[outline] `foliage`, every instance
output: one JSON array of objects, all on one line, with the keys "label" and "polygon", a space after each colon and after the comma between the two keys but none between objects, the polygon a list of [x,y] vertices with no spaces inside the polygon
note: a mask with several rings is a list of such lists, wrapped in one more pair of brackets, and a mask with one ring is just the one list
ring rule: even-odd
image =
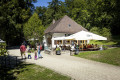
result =
[{"label": "foliage", "polygon": [[43,21],[43,25],[46,26],[47,26],[51,23],[53,19],[57,20],[64,16],[66,14],[66,10],[65,3],[59,0],[51,0],[53,1],[49,2],[49,4],[47,8],[43,7],[41,7],[41,6],[36,8],[35,12],[39,14],[40,19]]},{"label": "foliage", "polygon": [[82,52],[78,55],[75,55],[75,56],[84,58],[97,61],[110,64],[116,65],[120,66],[120,48],[112,48],[114,49],[109,49],[101,51],[94,51]]},{"label": "foliage", "polygon": [[108,38],[109,41],[111,37],[111,34],[110,29],[106,28],[102,28],[101,35]]},{"label": "foliage", "polygon": [[58,47],[57,46],[56,51],[60,51],[60,48]]},{"label": "foliage", "polygon": [[[84,27],[89,30],[94,27],[96,26],[101,29],[106,28],[111,29],[112,34],[118,33],[119,35],[120,33],[118,30],[120,29],[120,27],[118,29],[118,26],[120,26],[119,24],[119,20],[118,18],[120,17],[120,14],[118,14],[118,12],[120,9],[118,7],[120,6],[118,6],[120,3],[120,1],[116,0],[65,0],[65,3],[67,7],[67,10],[68,14],[66,14],[73,18],[76,22],[80,24]],[[119,17],[115,17],[118,16],[119,16]]]},{"label": "foliage", "polygon": [[92,32],[99,35],[103,36],[108,38],[109,41],[111,37],[111,34],[110,29],[106,28],[105,27],[101,29],[98,27],[94,27],[90,29],[90,32]]},{"label": "foliage", "polygon": [[94,40],[90,40],[90,44],[94,44],[103,45],[116,45],[118,43],[115,41],[116,42],[112,41],[102,41]]},{"label": "foliage", "polygon": [[100,35],[100,31],[101,31],[99,27],[94,27],[90,29],[90,32],[92,32],[96,34]]},{"label": "foliage", "polygon": [[120,36],[119,35],[117,36],[112,36],[112,41],[117,42],[117,46],[118,45],[120,44]]},{"label": "foliage", "polygon": [[[17,45],[23,41],[24,37],[27,39],[31,37],[29,36],[25,35],[31,32],[29,31],[25,33],[22,32],[25,30],[23,30],[25,26],[28,26],[28,23],[32,15],[36,15],[32,13],[34,12],[33,11],[38,14],[40,21],[41,26],[45,25],[43,26],[46,28],[49,26],[53,19],[57,20],[64,16],[65,15],[67,15],[77,22],[77,23],[81,25],[92,32],[99,34],[108,38],[109,39],[111,39],[111,35],[120,35],[120,12],[120,1],[118,0],[65,0],[65,2],[63,2],[60,0],[52,0],[52,1],[47,4],[49,4],[48,7],[36,7],[35,11],[34,9],[34,5],[31,3],[38,1],[36,0],[1,0],[0,3],[0,37],[7,42],[7,45],[9,42],[9,45],[13,45],[13,43]],[[41,41],[43,33],[41,30],[45,29],[43,27],[39,27],[36,32],[37,32],[41,32],[37,34],[42,34],[39,38],[39,36],[35,36],[36,33],[33,31],[32,31],[35,38],[38,37]],[[34,23],[35,24],[37,25],[39,21],[35,22]],[[33,20],[35,19],[32,19],[31,22],[32,24]],[[24,26],[22,25],[25,24]],[[36,19],[38,19],[37,17]]]},{"label": "foliage", "polygon": [[36,0],[1,0],[0,3],[0,31],[1,29],[0,33],[0,37],[7,42],[7,44],[11,45],[18,44],[21,42],[24,36],[23,35],[23,23],[25,23],[31,15],[32,9],[34,8],[34,4],[33,6],[32,2],[36,2]]},{"label": "foliage", "polygon": [[39,18],[37,13],[34,13],[28,21],[29,22],[25,23],[23,31],[25,36],[26,40],[33,38],[35,39],[39,39],[41,41],[43,38],[44,33],[42,32],[44,32],[44,28],[42,24],[42,22]]},{"label": "foliage", "polygon": [[35,47],[35,41],[31,41],[29,42],[32,49],[33,48]]},{"label": "foliage", "polygon": [[6,47],[6,43],[0,43],[0,56],[3,55],[7,55],[5,53],[7,52]]},{"label": "foliage", "polygon": [[45,25],[43,26],[47,25],[46,21],[46,17],[45,13],[47,9],[46,7],[43,7],[39,6],[41,7],[36,7],[35,11],[39,16],[39,17],[42,21],[42,25]]},{"label": "foliage", "polygon": [[101,47],[103,47],[103,51],[104,50],[108,49],[108,46],[104,45]]}]

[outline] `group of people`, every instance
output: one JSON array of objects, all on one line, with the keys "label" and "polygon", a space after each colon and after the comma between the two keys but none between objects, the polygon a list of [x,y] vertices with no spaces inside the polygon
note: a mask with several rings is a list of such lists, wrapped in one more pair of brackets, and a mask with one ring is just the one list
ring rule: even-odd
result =
[{"label": "group of people", "polygon": [[96,43],[95,45],[93,44],[83,44],[83,48],[82,45],[78,47],[80,48],[78,49],[82,49],[85,50],[91,48],[99,48],[99,47]]},{"label": "group of people", "polygon": [[[28,53],[28,59],[29,59],[33,58],[31,56],[31,49],[28,48],[27,50],[26,46],[22,43],[22,45],[20,47],[20,51],[22,59],[23,59],[23,55],[24,56],[26,60],[26,53]],[[39,58],[43,58],[41,54],[42,46],[43,45],[38,44],[37,46],[37,50],[34,51],[34,59],[37,60]]]},{"label": "group of people", "polygon": [[[73,50],[71,51],[76,50],[86,50],[90,48],[100,49],[98,48],[100,47],[96,44],[86,44],[80,45],[75,44],[71,45],[65,46],[67,45],[60,46],[62,45],[59,46],[62,51],[63,50]],[[55,50],[58,46],[58,45],[57,44]]]}]

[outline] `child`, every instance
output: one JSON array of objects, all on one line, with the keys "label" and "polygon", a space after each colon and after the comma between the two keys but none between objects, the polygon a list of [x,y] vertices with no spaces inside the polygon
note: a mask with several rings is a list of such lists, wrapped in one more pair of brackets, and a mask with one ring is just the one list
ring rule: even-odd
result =
[{"label": "child", "polygon": [[34,59],[37,60],[37,51],[35,51],[35,55]]},{"label": "child", "polygon": [[30,60],[31,58],[31,52],[32,51],[28,50],[28,60],[30,56]]}]

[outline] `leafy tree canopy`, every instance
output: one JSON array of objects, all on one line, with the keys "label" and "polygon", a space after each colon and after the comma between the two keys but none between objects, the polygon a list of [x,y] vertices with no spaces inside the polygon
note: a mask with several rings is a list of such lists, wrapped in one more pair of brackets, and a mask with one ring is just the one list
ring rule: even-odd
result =
[{"label": "leafy tree canopy", "polygon": [[27,40],[32,38],[42,40],[43,38],[44,32],[44,28],[42,24],[42,22],[39,18],[38,14],[36,13],[34,13],[28,21],[29,22],[25,23],[24,27],[23,31],[24,30],[23,32],[24,32],[25,37]]}]

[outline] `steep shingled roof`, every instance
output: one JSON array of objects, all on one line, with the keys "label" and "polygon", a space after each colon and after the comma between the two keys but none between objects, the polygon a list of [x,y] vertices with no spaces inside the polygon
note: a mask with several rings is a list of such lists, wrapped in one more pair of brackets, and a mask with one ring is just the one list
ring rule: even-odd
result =
[{"label": "steep shingled roof", "polygon": [[84,31],[88,31],[88,30],[84,28],[80,25],[78,24],[73,20],[66,15],[64,17],[58,20],[53,24],[52,24],[45,30],[45,34],[48,33],[67,33],[71,34],[84,30]]}]

